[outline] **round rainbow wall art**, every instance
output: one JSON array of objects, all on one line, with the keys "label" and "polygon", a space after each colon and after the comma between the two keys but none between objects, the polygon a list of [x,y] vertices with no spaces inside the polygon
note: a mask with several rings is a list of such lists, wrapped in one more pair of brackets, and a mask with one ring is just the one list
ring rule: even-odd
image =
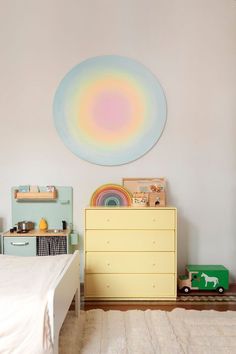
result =
[{"label": "round rainbow wall art", "polygon": [[80,63],[67,73],[60,83],[54,98],[54,119],[56,128],[65,145],[80,158],[99,165],[121,165],[136,160],[152,148],[161,136],[166,120],[166,102],[163,90],[157,79],[146,67],[132,59],[124,57],[108,55],[88,59]]}]

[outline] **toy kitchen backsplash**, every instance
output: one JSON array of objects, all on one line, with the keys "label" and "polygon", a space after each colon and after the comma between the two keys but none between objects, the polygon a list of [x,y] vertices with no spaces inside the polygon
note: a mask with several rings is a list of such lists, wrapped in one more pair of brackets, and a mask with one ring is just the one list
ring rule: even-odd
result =
[{"label": "toy kitchen backsplash", "polygon": [[42,218],[46,220],[48,229],[62,229],[65,224],[67,228],[73,229],[73,192],[72,187],[61,187],[55,186],[53,192],[47,190],[43,191],[45,187],[38,187],[39,192],[34,193],[30,192],[28,193],[24,191],[20,192],[17,186],[12,188],[12,228],[22,221],[29,221],[34,223],[34,229],[39,229],[39,223]]}]

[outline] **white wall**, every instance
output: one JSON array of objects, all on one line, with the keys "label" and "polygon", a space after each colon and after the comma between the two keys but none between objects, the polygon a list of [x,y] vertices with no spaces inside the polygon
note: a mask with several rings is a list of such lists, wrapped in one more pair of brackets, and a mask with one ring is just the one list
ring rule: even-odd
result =
[{"label": "white wall", "polygon": [[[88,205],[91,195],[97,187],[105,183],[121,183],[122,177],[168,177],[168,203],[178,208],[179,239],[178,244],[179,253],[178,260],[180,272],[186,263],[208,263],[223,264],[231,270],[231,279],[236,280],[236,117],[236,0],[16,0],[0,0],[0,43],[1,47],[0,64],[0,168],[0,229],[5,230],[11,226],[10,187],[18,184],[59,185],[73,186],[74,192],[74,223],[77,230],[83,233],[83,208]],[[71,68],[86,58],[105,54],[123,55],[137,60],[149,68],[157,77],[165,90],[168,106],[168,120],[163,135],[155,147],[144,156],[136,161],[123,166],[105,167],[94,165],[79,159],[68,150],[58,136],[53,124],[52,109],[53,96],[60,80]]]}]

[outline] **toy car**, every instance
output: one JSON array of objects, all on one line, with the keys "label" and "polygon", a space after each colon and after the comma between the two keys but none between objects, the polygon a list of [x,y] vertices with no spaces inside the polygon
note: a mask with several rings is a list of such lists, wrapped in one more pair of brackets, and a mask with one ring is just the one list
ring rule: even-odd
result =
[{"label": "toy car", "polygon": [[222,265],[187,265],[185,270],[187,274],[178,276],[178,287],[180,291],[186,294],[190,293],[191,290],[216,290],[220,294],[225,293],[223,292],[229,288],[229,270]]}]

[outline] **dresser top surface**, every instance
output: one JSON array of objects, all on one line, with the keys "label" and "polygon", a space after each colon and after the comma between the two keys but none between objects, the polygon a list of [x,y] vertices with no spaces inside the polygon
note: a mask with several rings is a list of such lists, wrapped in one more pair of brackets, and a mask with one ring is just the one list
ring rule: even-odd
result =
[{"label": "dresser top surface", "polygon": [[86,207],[85,210],[177,210],[177,208],[175,207],[170,206],[166,207],[116,207],[118,206],[113,207],[99,206],[96,206],[92,207]]}]

